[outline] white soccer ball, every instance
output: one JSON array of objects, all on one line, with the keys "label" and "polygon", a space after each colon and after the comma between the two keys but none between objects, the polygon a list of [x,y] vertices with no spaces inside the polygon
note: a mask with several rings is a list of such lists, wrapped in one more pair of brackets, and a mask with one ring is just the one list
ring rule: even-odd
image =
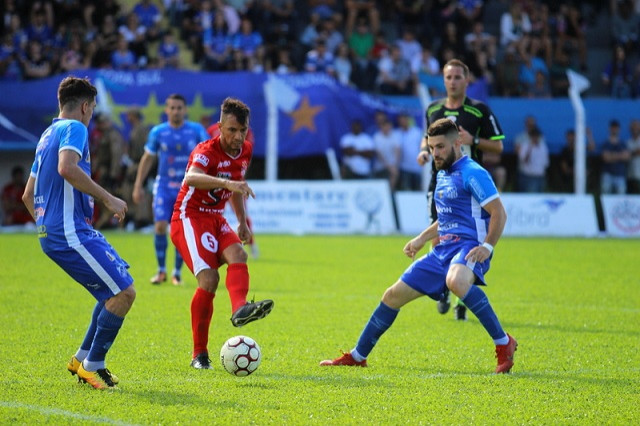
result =
[{"label": "white soccer ball", "polygon": [[261,351],[259,345],[252,338],[245,336],[235,336],[228,339],[222,346],[220,353],[220,358],[222,365],[226,371],[235,376],[246,376],[252,373],[257,369],[261,362]]}]

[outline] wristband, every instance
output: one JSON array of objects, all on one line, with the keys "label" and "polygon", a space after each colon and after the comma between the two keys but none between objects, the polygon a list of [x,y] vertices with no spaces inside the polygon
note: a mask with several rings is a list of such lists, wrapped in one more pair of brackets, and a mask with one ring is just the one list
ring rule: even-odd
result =
[{"label": "wristband", "polygon": [[492,245],[486,242],[485,242],[481,245],[484,247],[488,250],[489,250],[490,254],[493,252],[494,248]]},{"label": "wristband", "polygon": [[478,145],[479,143],[479,138],[480,137],[476,136],[473,139],[473,143],[474,145]]}]

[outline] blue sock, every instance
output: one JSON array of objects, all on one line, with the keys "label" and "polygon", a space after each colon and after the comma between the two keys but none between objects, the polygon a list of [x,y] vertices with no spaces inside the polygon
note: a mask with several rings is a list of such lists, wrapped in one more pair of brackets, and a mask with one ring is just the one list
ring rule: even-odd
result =
[{"label": "blue sock", "polygon": [[494,311],[490,304],[486,295],[478,286],[472,285],[470,289],[462,299],[462,300],[469,310],[471,310],[485,328],[489,335],[493,338],[494,342],[503,340],[506,336]]},{"label": "blue sock", "polygon": [[181,268],[183,264],[183,259],[179,253],[177,249],[175,251],[175,264],[174,275],[180,276],[181,274]]},{"label": "blue sock", "polygon": [[122,325],[124,318],[116,315],[110,312],[105,308],[99,313],[97,321],[97,328],[94,340],[88,355],[84,362],[84,367],[89,371],[93,371],[105,368],[105,358],[108,351],[116,337]]},{"label": "blue sock", "polygon": [[[80,348],[76,354],[76,358],[81,361],[85,358],[92,345],[96,331],[98,317],[100,313],[104,307],[104,301],[100,302],[97,302],[95,306],[92,314],[92,318],[90,324]],[[79,357],[82,356],[82,358]]]},{"label": "blue sock", "polygon": [[384,332],[391,326],[398,314],[399,310],[391,308],[382,302],[378,306],[374,311],[360,336],[357,344],[355,350],[362,358],[366,358],[372,350],[375,345]]},{"label": "blue sock", "polygon": [[160,271],[166,271],[166,254],[168,243],[166,234],[155,234],[155,238],[154,243],[156,255],[158,266]]}]

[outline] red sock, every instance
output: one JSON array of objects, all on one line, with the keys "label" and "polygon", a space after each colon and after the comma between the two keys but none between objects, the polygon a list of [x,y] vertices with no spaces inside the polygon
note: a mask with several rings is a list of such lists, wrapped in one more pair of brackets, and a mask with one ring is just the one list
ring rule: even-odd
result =
[{"label": "red sock", "polygon": [[213,301],[215,294],[198,287],[195,292],[191,304],[191,313],[192,331],[194,347],[193,357],[204,352],[208,352],[207,348],[209,331],[210,324],[214,309],[213,305]]},{"label": "red sock", "polygon": [[246,298],[248,293],[249,283],[249,277],[248,268],[245,263],[235,263],[228,265],[227,269],[226,284],[230,297],[232,308],[232,312],[235,312],[237,309],[246,304]]}]

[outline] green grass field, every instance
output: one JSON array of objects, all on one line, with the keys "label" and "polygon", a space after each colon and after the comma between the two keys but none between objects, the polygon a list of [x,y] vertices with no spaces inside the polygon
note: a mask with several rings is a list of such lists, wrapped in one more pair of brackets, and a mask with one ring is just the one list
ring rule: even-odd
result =
[{"label": "green grass field", "polygon": [[[261,258],[249,261],[252,287],[250,297],[275,299],[275,309],[269,317],[236,330],[230,323],[230,303],[223,285],[218,292],[209,340],[214,370],[198,371],[189,368],[191,341],[189,308],[196,281],[186,270],[184,287],[152,286],[147,280],[156,271],[151,235],[108,233],[107,238],[131,265],[138,297],[107,359],[109,368],[121,378],[118,392],[101,392],[77,383],[66,370],[66,363],[82,340],[94,302],[91,296],[44,256],[34,235],[0,235],[0,321],[2,328],[0,351],[0,423],[101,424],[548,424],[637,424],[640,419],[640,243],[636,240],[597,239],[503,239],[497,247],[486,291],[506,330],[520,341],[512,374],[496,376],[493,343],[472,314],[467,323],[456,322],[451,314],[439,316],[432,300],[424,298],[407,305],[369,357],[370,368],[319,368],[318,361],[339,356],[339,349],[351,349],[386,287],[394,282],[410,261],[400,252],[407,236],[380,237],[258,236]],[[259,370],[247,378],[235,378],[224,371],[217,361],[217,352],[226,338],[242,333],[257,339],[264,356]]]}]

